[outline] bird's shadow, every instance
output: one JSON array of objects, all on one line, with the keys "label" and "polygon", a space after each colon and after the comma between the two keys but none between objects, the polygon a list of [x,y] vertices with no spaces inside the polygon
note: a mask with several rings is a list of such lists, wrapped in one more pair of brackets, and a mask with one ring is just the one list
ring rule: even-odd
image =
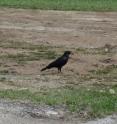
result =
[{"label": "bird's shadow", "polygon": [[64,73],[60,72],[59,72],[55,70],[53,71],[45,71],[40,73],[43,75],[60,75]]}]

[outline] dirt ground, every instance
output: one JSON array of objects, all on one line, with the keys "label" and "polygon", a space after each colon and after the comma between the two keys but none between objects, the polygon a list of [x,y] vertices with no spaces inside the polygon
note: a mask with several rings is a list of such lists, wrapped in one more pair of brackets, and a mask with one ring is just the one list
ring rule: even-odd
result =
[{"label": "dirt ground", "polygon": [[[69,12],[57,11],[48,11],[32,10],[14,9],[10,9],[0,8],[0,52],[1,56],[0,61],[0,89],[19,88],[28,88],[32,90],[37,90],[41,88],[53,88],[62,87],[70,85],[90,85],[99,83],[103,83],[106,85],[117,84],[116,72],[115,74],[111,79],[111,81],[106,81],[111,78],[107,75],[100,79],[100,75],[96,76],[92,74],[93,71],[108,67],[108,66],[117,65],[117,12],[75,12],[67,11]],[[38,52],[38,48],[29,49],[34,45],[37,46],[46,46],[45,51],[53,51],[59,55],[60,55],[66,50],[71,50],[74,54],[69,62],[62,71],[62,74],[58,74],[56,69],[51,70],[41,73],[40,70],[43,67],[53,60],[53,59],[42,58],[38,59],[33,59],[33,61],[26,61],[26,63],[19,63],[17,62],[20,56],[16,55],[27,55],[29,60],[33,52],[34,53]],[[22,48],[25,44],[29,47]],[[12,47],[14,42],[16,47]]]}]

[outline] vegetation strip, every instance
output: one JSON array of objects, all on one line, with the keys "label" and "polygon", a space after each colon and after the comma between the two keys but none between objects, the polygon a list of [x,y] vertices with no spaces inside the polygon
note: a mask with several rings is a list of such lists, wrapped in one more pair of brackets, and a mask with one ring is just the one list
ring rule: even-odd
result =
[{"label": "vegetation strip", "polygon": [[0,6],[5,7],[23,8],[37,9],[52,10],[70,10],[87,11],[117,11],[117,0],[0,0]]},{"label": "vegetation strip", "polygon": [[80,113],[85,111],[86,112],[88,117],[96,117],[103,116],[106,114],[110,114],[114,112],[117,112],[117,86],[114,86],[110,88],[104,87],[100,89],[101,88],[88,88],[90,89],[84,88],[79,88],[77,89],[72,87],[66,88],[57,89],[49,90],[47,88],[47,90],[33,93],[28,90],[4,90],[0,91],[0,97],[3,98],[9,98],[13,100],[17,100],[15,99],[22,100],[28,100],[34,103],[45,104],[53,106],[58,105],[66,105],[70,111]]}]

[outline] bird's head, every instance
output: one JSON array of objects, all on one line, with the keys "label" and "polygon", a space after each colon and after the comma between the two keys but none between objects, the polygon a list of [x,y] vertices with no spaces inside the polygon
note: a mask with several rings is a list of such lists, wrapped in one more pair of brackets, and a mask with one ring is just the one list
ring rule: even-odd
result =
[{"label": "bird's head", "polygon": [[64,54],[66,56],[68,56],[73,53],[70,51],[65,51]]}]

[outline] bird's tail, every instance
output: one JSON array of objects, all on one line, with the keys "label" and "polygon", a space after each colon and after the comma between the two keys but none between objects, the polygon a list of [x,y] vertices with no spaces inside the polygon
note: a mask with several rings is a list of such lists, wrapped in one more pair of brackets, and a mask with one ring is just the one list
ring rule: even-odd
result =
[{"label": "bird's tail", "polygon": [[47,67],[43,68],[40,70],[43,71],[47,69]]}]

